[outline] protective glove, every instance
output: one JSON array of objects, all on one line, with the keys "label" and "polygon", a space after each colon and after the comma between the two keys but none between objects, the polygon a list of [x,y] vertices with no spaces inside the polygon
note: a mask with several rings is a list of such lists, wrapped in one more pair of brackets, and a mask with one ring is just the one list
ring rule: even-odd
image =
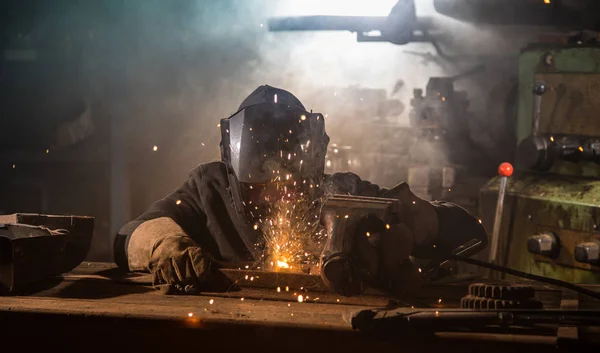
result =
[{"label": "protective glove", "polygon": [[232,288],[232,283],[215,268],[215,264],[189,236],[182,234],[180,235],[170,235],[156,241],[149,262],[149,268],[153,276],[153,285],[161,290],[166,294],[194,294],[203,291],[224,291]]},{"label": "protective glove", "polygon": [[188,236],[180,226],[172,219],[167,216],[145,221],[138,225],[129,238],[127,249],[128,267],[130,271],[139,271],[150,272],[153,276],[153,284],[164,292],[170,294],[192,294],[201,291],[222,291],[232,288],[231,282],[217,269],[221,264],[204,252],[192,238]]},{"label": "protective glove", "polygon": [[411,230],[404,224],[392,224],[379,231],[371,231],[368,237],[361,226],[356,234],[352,257],[355,263],[363,270],[365,285],[386,291],[395,296],[402,296],[411,295],[422,286],[422,281],[417,269],[412,263],[410,257],[414,242],[414,236]]},{"label": "protective glove", "polygon": [[418,271],[409,259],[414,241],[414,236],[410,229],[404,224],[384,225],[379,219],[368,218],[360,221],[353,231],[353,242],[350,253],[328,261],[327,265],[323,269],[322,275],[331,289],[340,294],[346,296],[358,295],[368,286],[387,291],[396,296],[404,296],[413,294],[422,284]]}]

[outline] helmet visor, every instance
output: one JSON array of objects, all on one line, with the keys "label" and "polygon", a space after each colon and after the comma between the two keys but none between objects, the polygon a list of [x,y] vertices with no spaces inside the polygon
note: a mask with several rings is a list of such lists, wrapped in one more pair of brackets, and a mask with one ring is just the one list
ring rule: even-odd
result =
[{"label": "helmet visor", "polygon": [[323,173],[324,163],[324,154],[323,141],[329,141],[325,133],[323,117],[319,114],[309,113],[301,109],[275,104],[259,104],[244,109],[222,122],[227,127],[223,132],[224,148],[223,152],[240,182],[255,183],[284,182],[294,180],[310,179]]}]

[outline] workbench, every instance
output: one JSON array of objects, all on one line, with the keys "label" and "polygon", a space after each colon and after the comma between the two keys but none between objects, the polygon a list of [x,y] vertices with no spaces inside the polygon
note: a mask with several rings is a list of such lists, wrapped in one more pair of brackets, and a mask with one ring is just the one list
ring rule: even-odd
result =
[{"label": "workbench", "polygon": [[[304,282],[294,282],[292,286],[279,286],[275,288],[241,285],[239,289],[223,293],[204,293],[200,295],[166,295],[152,287],[148,275],[120,273],[112,264],[84,262],[73,271],[19,295],[0,297],[0,321],[5,344],[18,344],[19,350],[54,351],[149,351],[172,352],[185,349],[203,351],[209,347],[221,351],[334,352],[366,351],[424,352],[435,351],[504,351],[549,351],[556,345],[553,337],[493,334],[444,333],[390,337],[378,337],[353,330],[348,319],[350,313],[361,309],[386,306],[388,298],[372,294],[353,298],[345,298],[332,293],[312,292],[303,287]],[[243,269],[237,276],[248,283],[257,283],[262,279],[243,274]],[[449,290],[461,292],[466,288],[460,287]]]}]

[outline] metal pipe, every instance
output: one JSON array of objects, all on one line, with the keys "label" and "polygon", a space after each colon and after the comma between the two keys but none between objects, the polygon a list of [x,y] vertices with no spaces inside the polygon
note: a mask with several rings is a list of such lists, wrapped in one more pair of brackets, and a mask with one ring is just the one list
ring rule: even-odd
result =
[{"label": "metal pipe", "polygon": [[508,177],[512,175],[513,169],[512,165],[508,163],[502,163],[498,169],[499,174],[501,177],[498,197],[494,221],[489,259],[489,263],[496,263],[499,244],[500,231],[501,225],[504,202],[506,188],[507,182]]},{"label": "metal pipe", "polygon": [[298,17],[277,17],[268,19],[268,27],[269,31],[339,31],[366,32],[374,30],[381,30],[385,25],[388,16],[300,16]]},{"label": "metal pipe", "polygon": [[[277,17],[269,18],[267,21],[268,30],[273,32],[286,31],[344,31],[359,32],[359,33],[379,30],[380,31],[386,28],[386,24],[388,20],[388,16],[328,16],[318,15],[315,16]],[[437,26],[432,17],[417,17],[414,31],[433,31],[437,30]]]},{"label": "metal pipe", "polygon": [[489,257],[489,262],[494,263],[496,262],[497,255],[499,242],[499,237],[501,222],[501,218],[503,210],[505,192],[507,181],[507,177],[502,176],[500,180],[500,185],[498,198],[494,221],[491,246]]}]

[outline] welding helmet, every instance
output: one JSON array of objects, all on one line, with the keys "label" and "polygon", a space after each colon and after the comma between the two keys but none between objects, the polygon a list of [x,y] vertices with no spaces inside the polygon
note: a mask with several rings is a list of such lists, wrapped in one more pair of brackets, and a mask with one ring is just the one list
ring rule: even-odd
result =
[{"label": "welding helmet", "polygon": [[325,131],[324,117],[320,114],[308,112],[297,98],[288,91],[264,85],[259,87],[244,100],[236,113],[220,122],[222,136],[221,145],[222,161],[226,163],[230,172],[234,174],[238,183],[254,185],[265,185],[275,183],[292,183],[305,185],[308,193],[314,193],[310,189],[316,190],[324,174],[325,156],[329,139]]},{"label": "welding helmet", "polygon": [[243,101],[236,113],[221,121],[222,140],[221,144],[222,160],[231,167],[240,182],[255,183],[264,183],[294,179],[299,180],[323,177],[326,151],[329,138],[325,131],[324,119],[321,114],[307,112],[301,102],[292,94],[284,90],[268,86],[260,86]]}]

